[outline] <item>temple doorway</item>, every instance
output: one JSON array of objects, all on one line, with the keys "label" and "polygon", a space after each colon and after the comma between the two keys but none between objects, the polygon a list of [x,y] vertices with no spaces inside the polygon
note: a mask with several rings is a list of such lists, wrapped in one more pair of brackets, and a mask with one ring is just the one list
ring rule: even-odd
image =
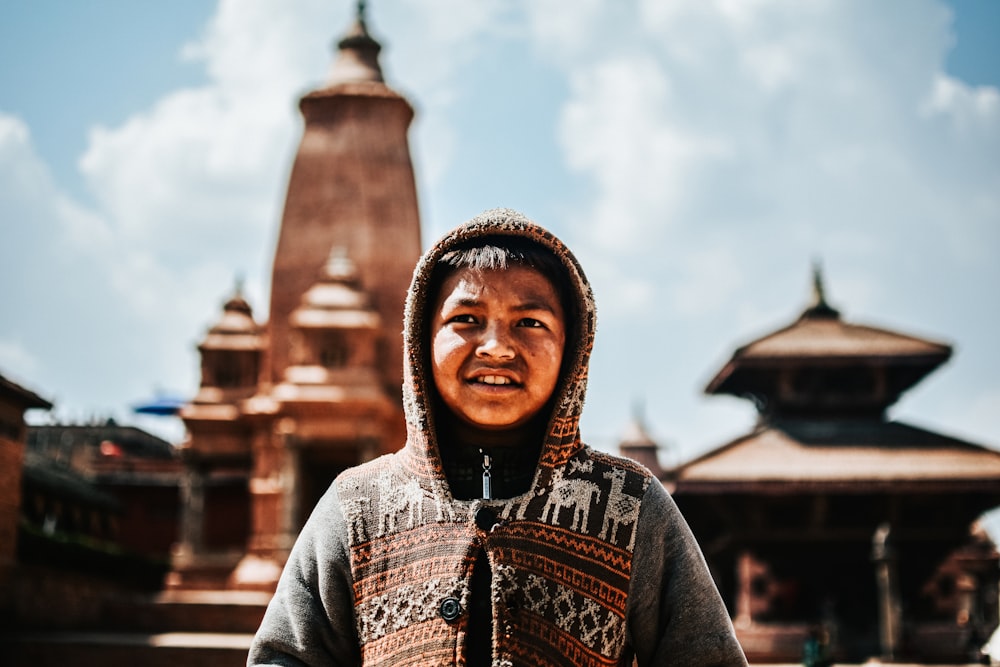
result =
[{"label": "temple doorway", "polygon": [[341,472],[359,463],[359,448],[342,441],[333,442],[324,441],[320,442],[311,442],[302,449],[299,459],[298,482],[296,491],[298,512],[296,518],[298,529],[302,527],[316,505],[326,492],[333,481]]}]

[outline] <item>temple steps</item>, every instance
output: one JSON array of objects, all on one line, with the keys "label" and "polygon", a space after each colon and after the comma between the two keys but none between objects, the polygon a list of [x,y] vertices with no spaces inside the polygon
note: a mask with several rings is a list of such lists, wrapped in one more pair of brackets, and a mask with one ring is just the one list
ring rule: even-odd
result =
[{"label": "temple steps", "polygon": [[254,632],[258,628],[270,595],[265,593],[234,591],[168,591],[150,596],[121,597],[109,600],[101,608],[101,618],[82,628],[24,630],[0,635],[0,651],[5,657],[4,664],[44,667],[71,667],[97,664],[107,667],[142,665],[149,667],[184,665],[188,667],[243,667]]},{"label": "temple steps", "polygon": [[167,591],[145,598],[121,598],[105,603],[102,629],[123,630],[151,633],[199,633],[254,634],[258,628],[271,595],[267,593],[239,591]]},{"label": "temple steps", "polygon": [[241,667],[245,665],[252,634],[220,633],[117,633],[64,631],[52,632],[25,633],[16,637],[5,637],[0,640],[4,652],[12,661],[10,665],[28,667],[69,667],[97,665],[104,667],[122,667],[140,665],[147,667],[164,667],[182,665],[189,667]]}]

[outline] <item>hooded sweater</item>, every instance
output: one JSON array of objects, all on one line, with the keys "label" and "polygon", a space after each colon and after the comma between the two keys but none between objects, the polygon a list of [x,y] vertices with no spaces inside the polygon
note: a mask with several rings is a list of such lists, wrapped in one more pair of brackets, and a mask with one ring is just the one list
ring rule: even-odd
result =
[{"label": "hooded sweater", "polygon": [[[579,424],[597,321],[592,292],[581,266],[567,247],[552,234],[515,211],[494,208],[452,231],[425,253],[414,271],[404,314],[404,405],[408,438],[402,449],[341,473],[318,504],[296,541],[251,649],[247,665],[336,665],[393,666],[470,665],[469,631],[477,596],[488,595],[491,666],[504,667],[641,665],[722,666],[747,664],[729,617],[690,529],[660,482],[638,463],[592,449],[581,441]],[[451,490],[457,464],[442,457],[449,450],[437,425],[446,420],[435,394],[430,366],[431,276],[442,255],[481,237],[519,237],[537,244],[558,259],[570,289],[562,370],[539,435],[538,457],[528,489],[506,499],[467,499]],[[489,585],[475,584],[486,572]]]}]

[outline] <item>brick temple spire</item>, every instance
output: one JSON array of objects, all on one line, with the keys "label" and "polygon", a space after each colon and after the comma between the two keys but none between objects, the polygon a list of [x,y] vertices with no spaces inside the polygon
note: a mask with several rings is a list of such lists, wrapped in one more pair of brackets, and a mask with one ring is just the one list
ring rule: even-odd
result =
[{"label": "brick temple spire", "polygon": [[337,43],[338,53],[331,67],[327,83],[331,85],[352,81],[367,81],[384,82],[383,76],[378,58],[382,46],[368,33],[365,17],[366,3],[361,0],[357,4],[357,13],[354,23]]},{"label": "brick temple spire", "polygon": [[[304,126],[290,174],[272,267],[269,320],[264,331],[253,330],[253,357],[230,345],[219,350],[202,346],[211,363],[209,383],[182,414],[192,436],[186,448],[185,544],[193,545],[175,562],[170,584],[178,588],[224,587],[273,591],[282,566],[306,516],[340,471],[379,454],[398,449],[406,439],[401,396],[403,359],[402,324],[405,295],[421,249],[419,214],[407,133],[415,112],[408,101],[385,84],[379,62],[380,45],[367,31],[364,2],[359,2],[352,24],[340,40],[325,83],[299,100]],[[212,542],[213,525],[222,510],[228,513],[228,526],[247,526],[241,550]],[[227,307],[223,320],[253,328],[248,305],[238,293]],[[260,373],[250,362],[236,366],[238,383],[228,368],[244,357],[255,363],[260,355]]]},{"label": "brick temple spire", "polygon": [[357,265],[358,278],[368,291],[386,329],[379,342],[380,357],[378,365],[386,391],[397,397],[402,383],[402,346],[401,325],[405,294],[413,268],[421,252],[417,195],[407,135],[414,113],[408,101],[384,83],[378,60],[380,46],[367,32],[362,1],[353,24],[338,44],[338,51],[324,87],[304,95],[299,104],[306,125],[291,172],[273,266],[270,317],[270,381],[281,382],[288,363],[288,319],[325,264],[333,246],[342,247]]},{"label": "brick temple spire", "polygon": [[[339,471],[381,453],[399,448],[406,438],[401,396],[403,359],[402,322],[406,291],[421,248],[416,188],[407,135],[414,113],[408,101],[384,84],[378,57],[381,47],[367,32],[362,1],[354,22],[342,39],[325,85],[299,100],[305,128],[291,171],[273,265],[268,344],[268,369],[257,397],[244,407],[249,421],[255,425],[251,495],[253,521],[248,552],[229,581],[234,587],[272,590],[289,549],[308,512]],[[335,257],[353,261],[352,284],[361,285],[369,301],[371,319],[379,327],[345,328],[333,321],[319,328],[310,325],[310,316],[337,317],[315,299],[344,287],[329,273],[331,253],[336,247]]]}]

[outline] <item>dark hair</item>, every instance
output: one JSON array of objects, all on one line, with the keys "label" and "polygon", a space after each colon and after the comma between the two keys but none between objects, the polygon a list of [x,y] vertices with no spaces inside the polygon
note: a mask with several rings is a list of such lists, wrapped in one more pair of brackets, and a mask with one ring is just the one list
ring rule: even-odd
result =
[{"label": "dark hair", "polygon": [[527,267],[537,270],[553,285],[563,310],[567,333],[572,329],[570,323],[577,321],[577,309],[566,267],[550,250],[533,241],[518,236],[483,236],[460,244],[440,257],[432,272],[426,302],[431,305],[439,295],[439,290],[448,276],[461,269],[484,270],[504,270],[511,267]]}]

